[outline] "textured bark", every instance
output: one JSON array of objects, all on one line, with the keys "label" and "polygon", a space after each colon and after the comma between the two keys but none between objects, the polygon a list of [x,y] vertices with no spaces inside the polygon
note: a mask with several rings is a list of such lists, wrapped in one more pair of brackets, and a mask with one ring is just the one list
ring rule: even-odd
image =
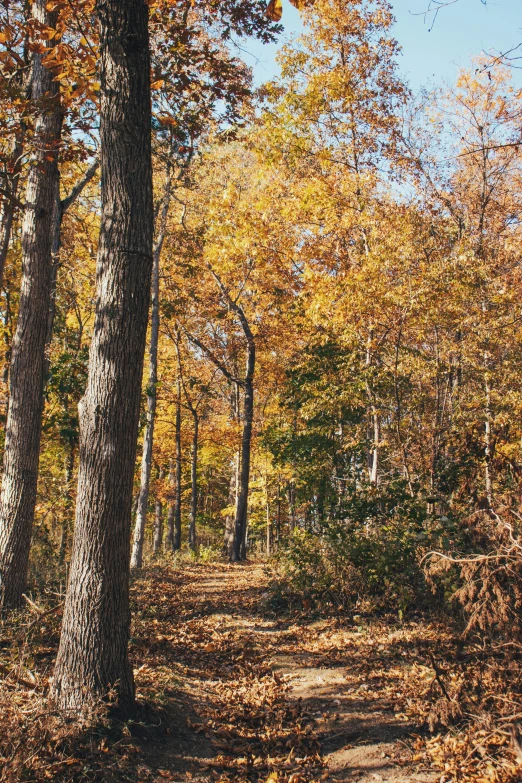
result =
[{"label": "textured bark", "polygon": [[140,569],[143,564],[143,548],[148,504],[157,400],[158,350],[160,318],[159,301],[160,259],[166,231],[171,189],[171,165],[169,160],[160,224],[159,236],[154,250],[153,263],[151,301],[151,329],[149,355],[149,379],[147,391],[147,419],[143,446],[138,506],[131,558],[131,569]]},{"label": "textured bark", "polygon": [[191,510],[188,535],[188,545],[191,550],[195,551],[197,545],[196,526],[197,507],[198,497],[197,471],[198,449],[199,417],[196,410],[192,408],[193,419],[194,423],[192,448],[191,463]]},{"label": "textured bark", "polygon": [[[45,365],[45,347],[51,280],[53,207],[58,177],[58,152],[61,133],[62,119],[58,84],[53,79],[53,73],[42,65],[42,55],[34,53],[31,97],[38,107],[35,125],[34,151],[29,166],[22,231],[22,279],[17,326],[13,342],[10,370],[10,387],[0,508],[0,574],[3,605],[7,608],[19,606],[25,588],[36,498],[43,405],[43,388]],[[44,0],[37,0],[32,7],[33,16],[51,28],[56,22],[55,14],[47,12]]]},{"label": "textured bark", "polygon": [[86,392],[79,406],[80,418],[79,470],[75,529],[64,617],[51,694],[60,708],[79,713],[88,709],[92,703],[111,694],[113,704],[123,714],[131,712],[134,705],[134,683],[127,652],[130,620],[128,591],[131,505],[152,264],[153,204],[152,197],[150,75],[147,5],[141,0],[100,0],[97,6],[100,27],[102,215],[97,270],[97,301]]}]

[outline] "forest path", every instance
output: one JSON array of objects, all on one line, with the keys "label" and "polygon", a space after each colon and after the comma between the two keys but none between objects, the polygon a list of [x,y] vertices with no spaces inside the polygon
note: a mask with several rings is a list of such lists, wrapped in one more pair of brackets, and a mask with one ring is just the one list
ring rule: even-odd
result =
[{"label": "forest path", "polygon": [[146,751],[149,770],[156,770],[154,780],[189,781],[246,781],[303,783],[307,781],[358,781],[362,783],[431,783],[441,776],[422,765],[422,755],[416,752],[413,718],[408,715],[408,687],[418,667],[414,654],[417,634],[422,635],[422,627],[353,627],[331,618],[312,622],[277,615],[265,608],[267,576],[261,564],[237,566],[211,564],[155,571],[155,578],[146,575],[133,585],[143,609],[135,621],[133,652],[136,662],[141,644],[147,649],[146,664],[138,665],[136,675],[139,696],[162,702],[166,738]]}]

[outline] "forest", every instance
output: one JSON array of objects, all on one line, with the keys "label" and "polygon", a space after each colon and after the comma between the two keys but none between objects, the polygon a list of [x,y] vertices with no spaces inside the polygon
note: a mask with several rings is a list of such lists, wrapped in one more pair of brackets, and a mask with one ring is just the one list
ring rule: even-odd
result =
[{"label": "forest", "polygon": [[[451,83],[440,80],[415,91],[401,71],[392,0],[288,0],[300,13],[303,32],[282,40],[289,3],[268,0],[1,0],[0,5],[0,762],[0,783],[188,783],[342,783],[515,783],[522,780],[522,103],[519,45],[504,53],[478,53]],[[259,47],[278,43],[278,74],[258,84],[242,53],[254,40]],[[425,4],[442,26],[451,24],[447,2]]]}]

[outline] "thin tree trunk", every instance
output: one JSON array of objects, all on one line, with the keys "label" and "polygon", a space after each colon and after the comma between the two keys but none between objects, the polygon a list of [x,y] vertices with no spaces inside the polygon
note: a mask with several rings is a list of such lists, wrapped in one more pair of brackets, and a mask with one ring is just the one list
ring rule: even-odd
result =
[{"label": "thin tree trunk", "polygon": [[[370,483],[377,486],[379,477],[378,471],[379,461],[380,429],[380,422],[378,412],[375,403],[375,393],[369,380],[367,380],[366,385],[368,395],[371,405],[371,412],[373,431],[372,435],[373,443],[372,450],[369,456],[369,475]],[[368,370],[372,365],[372,355],[373,329],[370,328],[368,336],[366,352],[366,366]]]},{"label": "thin tree trunk", "polygon": [[379,482],[379,475],[378,471],[379,465],[379,454],[380,432],[380,423],[379,416],[374,406],[372,411],[373,427],[373,442],[374,440],[370,478],[370,483],[377,486]]},{"label": "thin tree trunk", "polygon": [[491,508],[492,500],[492,488],[491,465],[491,388],[487,354],[486,352],[484,357],[485,365],[485,392],[486,398],[485,421],[485,440],[484,447],[485,463],[484,467],[485,471],[485,491],[487,503]]},{"label": "thin tree trunk", "polygon": [[[231,474],[228,501],[228,507],[237,510],[237,506],[239,494],[240,451],[238,450],[234,457],[233,468]],[[225,519],[224,546],[223,552],[226,557],[231,558],[233,553],[235,510],[234,513],[228,513]]]},{"label": "thin tree trunk", "polygon": [[[154,526],[153,549],[153,554],[157,556],[161,551],[163,540],[163,502],[158,498],[156,498],[155,505],[155,519]],[[163,477],[163,471],[160,467],[158,479],[159,477],[160,481]]]},{"label": "thin tree trunk", "polygon": [[189,547],[192,551],[196,550],[197,537],[196,536],[196,523],[198,495],[197,476],[198,443],[199,417],[196,411],[192,410],[194,425],[192,449],[191,470],[191,511],[189,527],[188,542]]},{"label": "thin tree trunk", "polygon": [[181,461],[182,457],[181,450],[181,383],[178,378],[177,387],[176,418],[176,431],[175,435],[176,443],[176,483],[175,485],[176,493],[174,513],[174,538],[173,547],[174,551],[179,551],[181,547],[182,530],[181,525],[181,496],[182,488],[181,484],[182,478],[182,466]]},{"label": "thin tree trunk", "polygon": [[60,264],[59,260],[61,245],[63,217],[95,175],[100,163],[96,160],[74,187],[68,197],[62,200],[60,196],[60,177],[59,173],[56,181],[53,211],[52,246],[52,259],[49,309],[48,316],[45,353],[46,357],[44,378],[46,382],[49,371],[50,361],[50,353],[56,309],[56,296],[58,272]]},{"label": "thin tree trunk", "polygon": [[240,484],[235,523],[235,532],[232,562],[238,562],[245,557],[245,541],[249,486],[251,445],[254,405],[254,397],[253,378],[255,366],[255,348],[253,340],[249,340],[247,352],[247,371],[244,386],[243,427],[241,450]]},{"label": "thin tree trunk", "polygon": [[64,515],[62,521],[59,552],[59,561],[62,565],[65,561],[67,550],[70,522],[70,515],[73,507],[72,484],[74,469],[74,465],[75,449],[73,445],[70,445],[65,464],[65,502]]},{"label": "thin tree trunk", "polygon": [[18,192],[18,188],[21,170],[23,150],[23,138],[24,134],[21,130],[15,138],[10,161],[11,174],[9,186],[9,192],[4,199],[0,215],[0,289],[3,284],[5,265],[10,242]]},{"label": "thin tree trunk", "polygon": [[[45,342],[50,293],[52,257],[51,245],[54,195],[58,176],[58,155],[63,117],[59,97],[59,87],[52,72],[42,65],[42,54],[34,53],[33,58],[32,97],[39,107],[35,125],[34,151],[30,165],[26,190],[26,202],[22,231],[22,279],[18,319],[12,349],[9,403],[7,418],[3,476],[0,503],[0,574],[3,605],[8,608],[20,605],[26,582],[36,499],[43,406],[43,381],[45,366]],[[56,24],[56,12],[47,12],[45,0],[36,0],[32,7],[34,18],[51,28]]]},{"label": "thin tree trunk", "polygon": [[154,249],[151,300],[151,330],[149,354],[149,381],[147,391],[147,419],[142,456],[139,500],[131,558],[131,569],[141,568],[143,563],[143,547],[148,503],[157,399],[158,349],[160,320],[159,299],[160,259],[166,231],[171,189],[171,165],[170,158],[167,167],[167,173],[158,240]]},{"label": "thin tree trunk", "polygon": [[295,501],[295,487],[294,482],[292,479],[288,488],[288,495],[290,523],[290,533],[293,533],[296,527]]},{"label": "thin tree trunk", "polygon": [[85,395],[80,405],[80,452],[76,524],[63,624],[51,694],[62,709],[83,713],[94,701],[112,694],[112,703],[122,715],[130,713],[134,705],[134,683],[127,652],[130,620],[128,587],[129,578],[130,521],[143,366],[147,328],[152,264],[153,216],[151,147],[150,63],[148,29],[148,6],[141,0],[105,0],[97,6],[100,25],[102,217],[97,272],[97,305],[90,355],[89,374]]},{"label": "thin tree trunk", "polygon": [[242,327],[247,344],[247,356],[245,377],[241,380],[234,375],[208,350],[204,344],[193,335],[188,335],[191,342],[199,347],[225,376],[230,381],[244,388],[243,423],[241,450],[240,486],[234,526],[234,542],[231,561],[237,562],[246,557],[246,537],[250,468],[250,456],[254,406],[254,387],[253,383],[255,368],[255,340],[242,307],[233,299],[212,265],[208,262],[208,267],[230,309],[235,312]]},{"label": "thin tree trunk", "polygon": [[167,528],[165,540],[165,549],[169,551],[174,551],[174,525],[175,503],[175,476],[174,461],[171,459],[169,463],[169,473],[168,478],[169,490],[169,502],[167,518]]},{"label": "thin tree trunk", "polygon": [[266,474],[265,479],[266,508],[266,553],[269,557],[271,553],[271,534],[270,511],[269,497],[268,484],[268,477]]},{"label": "thin tree trunk", "polygon": [[163,540],[163,505],[160,499],[155,501],[155,520],[154,529],[153,550],[153,554],[157,556],[161,551]]}]

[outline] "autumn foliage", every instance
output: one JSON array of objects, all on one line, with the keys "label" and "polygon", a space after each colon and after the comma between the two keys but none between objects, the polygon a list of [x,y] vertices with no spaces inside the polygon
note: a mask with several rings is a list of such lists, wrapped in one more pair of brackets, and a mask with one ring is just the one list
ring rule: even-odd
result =
[{"label": "autumn foliage", "polygon": [[[521,255],[522,245],[522,93],[502,59],[476,58],[454,83],[413,96],[399,70],[391,7],[383,0],[295,0],[305,31],[278,51],[280,75],[256,89],[236,41],[274,42],[285,19],[281,1],[149,1],[155,261],[133,496],[133,612],[131,647],[141,713],[132,727],[113,723],[100,703],[85,722],[72,726],[47,699],[71,557],[80,444],[79,403],[85,393],[97,303],[96,259],[100,232],[100,47],[97,5],[89,0],[33,4],[7,0],[0,4],[0,111],[1,445],[9,444],[8,419],[16,390],[17,323],[22,323],[28,294],[27,247],[30,182],[53,160],[60,170],[48,217],[52,230],[45,326],[41,330],[44,406],[31,552],[23,609],[2,617],[0,684],[6,738],[0,746],[6,780],[99,780],[159,780],[144,745],[158,738],[149,725],[171,726],[169,694],[179,694],[179,680],[212,667],[212,700],[187,712],[189,730],[208,739],[217,758],[204,773],[222,781],[308,781],[326,779],[327,765],[315,713],[293,703],[249,631],[224,635],[203,609],[171,598],[205,567],[212,578],[230,580],[231,562],[266,559],[267,573],[256,570],[233,611],[284,614],[300,624],[296,649],[319,652],[329,662],[360,645],[389,676],[401,652],[412,657],[398,699],[412,731],[411,758],[437,769],[440,781],[513,781],[522,756],[518,739],[522,692],[519,674],[522,625],[521,479],[522,409]],[[342,624],[338,647],[307,626],[308,614]],[[41,124],[54,112],[62,129],[43,151]],[[52,75],[53,91],[35,96],[35,66]],[[183,614],[195,614],[172,622],[166,610]],[[149,727],[135,744],[136,724]],[[229,707],[240,689],[240,705]]]}]

